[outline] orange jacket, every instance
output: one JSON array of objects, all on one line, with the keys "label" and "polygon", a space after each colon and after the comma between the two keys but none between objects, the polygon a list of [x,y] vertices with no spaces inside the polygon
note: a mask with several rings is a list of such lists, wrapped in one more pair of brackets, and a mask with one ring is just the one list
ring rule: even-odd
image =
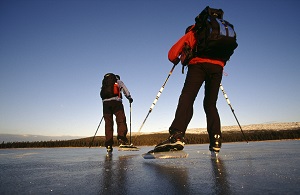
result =
[{"label": "orange jacket", "polygon": [[[168,59],[174,64],[177,64],[175,63],[179,62],[179,57],[181,54],[184,44],[184,43],[188,44],[193,49],[196,43],[195,35],[194,34],[195,32],[191,30],[183,36],[173,45],[169,51],[168,55]],[[207,58],[193,57],[188,64],[191,65],[201,63],[207,63],[216,64],[221,66],[224,67],[225,63],[225,62],[219,60],[209,59]]]}]

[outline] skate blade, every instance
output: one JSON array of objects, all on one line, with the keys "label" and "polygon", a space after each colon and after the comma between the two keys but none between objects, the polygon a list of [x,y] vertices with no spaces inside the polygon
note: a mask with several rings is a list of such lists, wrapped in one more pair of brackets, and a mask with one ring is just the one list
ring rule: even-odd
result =
[{"label": "skate blade", "polygon": [[120,151],[139,151],[139,148],[135,146],[132,144],[130,145],[120,145],[118,149]]},{"label": "skate blade", "polygon": [[219,156],[219,152],[213,151],[211,151],[211,158],[214,159],[218,159]]},{"label": "skate blade", "polygon": [[188,153],[184,152],[186,151],[180,150],[171,151],[159,152],[154,152],[154,150],[152,150],[144,154],[142,154],[142,155],[144,159],[171,159],[182,158],[186,158],[188,157]]},{"label": "skate blade", "polygon": [[107,152],[106,155],[106,160],[110,160],[109,161],[112,159],[113,153],[111,152]]}]

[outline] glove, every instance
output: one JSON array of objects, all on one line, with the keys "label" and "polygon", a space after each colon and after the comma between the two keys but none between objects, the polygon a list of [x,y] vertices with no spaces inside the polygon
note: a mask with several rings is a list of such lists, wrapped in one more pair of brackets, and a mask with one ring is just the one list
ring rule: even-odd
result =
[{"label": "glove", "polygon": [[130,104],[131,102],[132,104],[133,100],[130,96],[128,99]]},{"label": "glove", "polygon": [[173,61],[171,62],[175,65],[176,65],[181,61],[179,60],[181,59],[177,58]]}]

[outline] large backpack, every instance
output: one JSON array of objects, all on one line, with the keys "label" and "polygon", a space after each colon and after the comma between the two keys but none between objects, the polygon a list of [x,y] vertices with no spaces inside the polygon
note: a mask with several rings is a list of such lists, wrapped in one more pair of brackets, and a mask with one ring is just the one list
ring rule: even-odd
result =
[{"label": "large backpack", "polygon": [[107,73],[104,77],[102,81],[102,85],[100,93],[100,95],[102,99],[106,99],[114,97],[119,95],[119,91],[115,89],[117,84],[117,79],[115,74],[111,73]]},{"label": "large backpack", "polygon": [[[222,9],[214,9],[207,6],[195,19],[195,26],[194,30],[197,32],[195,34],[197,41],[195,48],[188,48],[184,47],[183,51],[184,57],[187,56],[187,59],[181,64],[186,65],[192,57],[201,57],[214,59],[223,61],[225,62],[229,60],[234,51],[238,45],[236,39],[236,34],[233,25],[227,21],[222,19],[224,13]],[[187,52],[192,50],[192,54]]]},{"label": "large backpack", "polygon": [[229,60],[234,51],[238,45],[236,39],[236,33],[234,30],[234,26],[227,21],[222,19],[224,13],[222,9],[214,9],[207,6],[195,19],[195,26],[198,31],[196,34],[197,38],[197,45],[194,51],[196,56],[202,57],[206,57],[219,60],[225,61],[225,62]]}]

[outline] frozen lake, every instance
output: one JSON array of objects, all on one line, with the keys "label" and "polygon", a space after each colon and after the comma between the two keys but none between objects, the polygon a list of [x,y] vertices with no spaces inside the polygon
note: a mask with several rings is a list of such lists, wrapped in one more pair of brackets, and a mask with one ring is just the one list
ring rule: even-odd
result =
[{"label": "frozen lake", "polygon": [[144,160],[141,155],[154,147],[141,147],[140,151],[118,151],[116,147],[111,157],[106,157],[106,148],[57,148],[35,149],[0,149],[0,195],[11,194],[107,194],[111,195],[124,194],[140,194],[144,195],[151,194],[267,194],[300,194],[300,140],[289,140],[287,141],[277,141],[241,143],[224,143],[220,155],[219,162],[210,158],[207,144],[195,145],[186,145],[184,150],[189,154],[188,158],[178,159],[162,159]]}]

